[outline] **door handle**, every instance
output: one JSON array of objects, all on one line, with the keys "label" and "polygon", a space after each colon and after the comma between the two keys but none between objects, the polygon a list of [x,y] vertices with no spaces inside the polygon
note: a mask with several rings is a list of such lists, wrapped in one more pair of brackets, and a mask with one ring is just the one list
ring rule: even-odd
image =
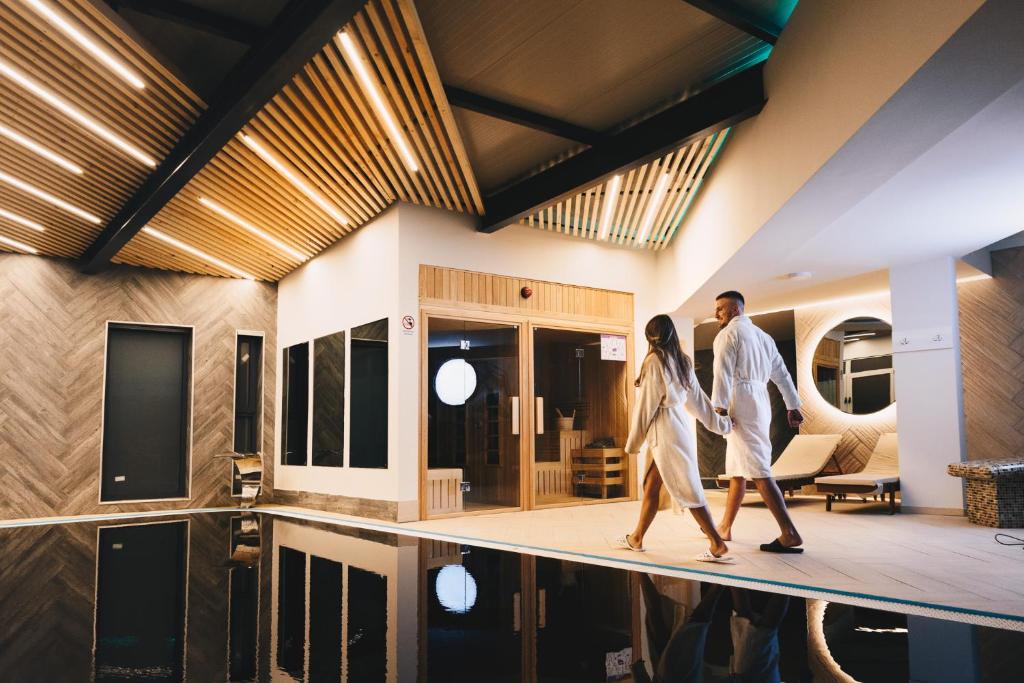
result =
[{"label": "door handle", "polygon": [[535,430],[536,434],[540,435],[544,434],[544,398],[538,395],[535,400],[536,402],[536,425]]},{"label": "door handle", "polygon": [[511,399],[511,429],[513,435],[520,435],[520,397],[514,395]]}]

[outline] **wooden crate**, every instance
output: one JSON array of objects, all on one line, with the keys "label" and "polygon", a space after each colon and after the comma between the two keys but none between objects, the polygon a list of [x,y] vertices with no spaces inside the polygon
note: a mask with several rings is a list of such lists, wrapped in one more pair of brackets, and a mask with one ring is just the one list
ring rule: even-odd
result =
[{"label": "wooden crate", "polygon": [[613,448],[582,448],[578,455],[574,455],[572,467],[574,484],[577,490],[583,492],[596,491],[601,498],[609,498],[609,488],[616,486],[626,487],[629,468],[629,461],[622,447]]}]

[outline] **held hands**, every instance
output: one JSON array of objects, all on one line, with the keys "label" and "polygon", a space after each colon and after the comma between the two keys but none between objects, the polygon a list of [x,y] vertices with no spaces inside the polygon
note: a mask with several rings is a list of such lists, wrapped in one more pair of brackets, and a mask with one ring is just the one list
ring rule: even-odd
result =
[{"label": "held hands", "polygon": [[798,429],[804,420],[804,417],[799,409],[787,411],[788,425],[793,429]]}]

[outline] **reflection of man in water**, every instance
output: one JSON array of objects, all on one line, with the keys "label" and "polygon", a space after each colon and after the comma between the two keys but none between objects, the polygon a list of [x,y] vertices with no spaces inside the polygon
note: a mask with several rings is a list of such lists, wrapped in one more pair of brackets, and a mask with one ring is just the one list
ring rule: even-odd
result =
[{"label": "reflection of man in water", "polygon": [[650,575],[641,574],[639,578],[645,607],[645,628],[653,673],[652,679],[643,660],[636,661],[632,668],[636,683],[699,683],[703,681],[704,653],[708,630],[719,598],[723,590],[721,585],[711,584],[694,610],[686,617],[676,618],[682,607],[670,598],[659,593]]},{"label": "reflection of man in water", "polygon": [[733,650],[729,681],[756,683],[780,683],[779,662],[780,654],[778,632],[787,611],[789,597],[777,594],[770,594],[764,607],[759,611],[754,610],[750,598],[753,591],[737,588],[732,588],[733,612],[730,622]]}]

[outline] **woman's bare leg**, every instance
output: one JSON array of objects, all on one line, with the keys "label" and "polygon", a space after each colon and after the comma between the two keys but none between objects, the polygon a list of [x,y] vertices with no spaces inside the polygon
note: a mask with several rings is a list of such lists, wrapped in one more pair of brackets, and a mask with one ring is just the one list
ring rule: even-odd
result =
[{"label": "woman's bare leg", "polygon": [[722,538],[727,541],[732,541],[732,527],[745,495],[746,487],[746,480],[742,477],[731,477],[726,504],[722,520],[717,529]]},{"label": "woman's bare leg", "polygon": [[710,542],[710,549],[713,555],[720,557],[728,553],[728,547],[716,528],[709,509],[706,504],[705,506],[694,508],[689,508],[691,513],[704,533],[708,538]]},{"label": "woman's bare leg", "polygon": [[639,518],[635,530],[627,536],[627,540],[631,546],[638,548],[642,547],[644,536],[657,514],[660,494],[662,486],[662,479],[656,464],[652,463],[644,480],[644,487]]}]

